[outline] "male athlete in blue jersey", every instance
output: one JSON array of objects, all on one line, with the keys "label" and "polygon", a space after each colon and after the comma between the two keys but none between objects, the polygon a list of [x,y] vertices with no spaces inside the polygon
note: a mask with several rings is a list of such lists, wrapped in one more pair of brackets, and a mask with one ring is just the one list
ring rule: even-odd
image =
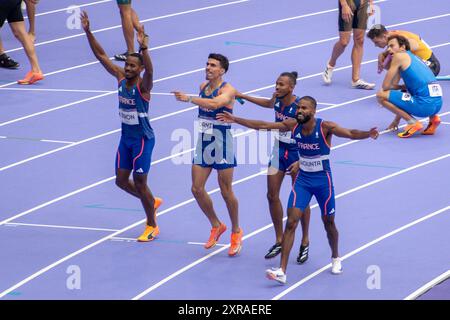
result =
[{"label": "male athlete in blue jersey", "polygon": [[[283,233],[283,208],[279,197],[281,185],[286,174],[290,174],[294,184],[296,174],[295,165],[299,158],[297,144],[290,131],[280,132],[275,142],[269,165],[267,179],[267,185],[268,189],[267,196],[269,204],[270,215],[274,226],[276,239],[274,244],[265,256],[266,260],[272,258],[278,255],[281,251],[281,244]],[[298,73],[294,72],[284,72],[276,79],[275,90],[271,99],[251,96],[237,92],[236,97],[249,101],[262,107],[274,109],[275,113],[275,122],[281,122],[289,118],[295,119],[300,98],[293,94],[297,81]],[[309,239],[308,234],[310,214],[310,210],[308,205],[301,220],[302,228],[302,241],[297,262],[301,264],[305,262],[308,258],[309,246]]]},{"label": "male athlete in blue jersey", "polygon": [[332,135],[352,139],[365,139],[370,137],[376,139],[379,134],[376,128],[364,131],[342,128],[336,123],[315,118],[316,106],[316,100],[309,96],[305,96],[300,99],[298,111],[295,119],[290,118],[282,122],[268,122],[239,118],[225,112],[217,116],[219,120],[230,122],[234,122],[253,129],[262,130],[277,130],[285,132],[290,131],[297,144],[299,152],[299,170],[289,198],[287,214],[288,218],[283,236],[280,268],[273,268],[265,271],[268,278],[283,284],[286,282],[286,270],[290,251],[294,241],[295,230],[307,207],[314,194],[320,207],[323,221],[332,253],[332,274],[338,274],[342,272],[341,260],[338,253],[338,231],[335,224],[335,207],[334,190],[329,160],[331,141]]},{"label": "male athlete in blue jersey", "polygon": [[232,112],[235,99],[236,89],[229,83],[224,81],[222,77],[228,71],[229,61],[225,56],[212,52],[208,57],[205,72],[207,81],[201,84],[199,97],[192,97],[178,91],[173,91],[175,98],[179,101],[192,103],[199,106],[198,122],[199,126],[199,133],[192,166],[192,192],[197,202],[209,221],[212,227],[209,238],[204,247],[209,249],[215,246],[220,236],[226,229],[225,224],[220,221],[214,209],[212,201],[205,189],[205,184],[213,168],[218,171],[218,180],[221,193],[227,206],[232,225],[231,244],[228,252],[229,256],[236,256],[242,248],[242,240],[243,230],[239,227],[238,212],[238,202],[232,190],[233,173],[236,162],[230,125],[216,120],[216,115],[226,110]]},{"label": "male athlete in blue jersey", "polygon": [[[87,13],[83,11],[81,18],[83,28],[86,33],[91,49],[104,68],[118,80],[119,114],[122,124],[122,134],[116,157],[116,184],[123,190],[140,199],[146,213],[147,221],[145,231],[137,240],[144,242],[153,240],[159,233],[159,229],[156,223],[156,210],[163,200],[154,197],[147,185],[147,176],[150,168],[152,151],[155,143],[155,137],[149,121],[148,110],[149,110],[150,92],[153,86],[153,67],[148,51],[148,37],[141,25],[137,38],[142,54],[136,53],[128,55],[124,69],[112,63],[90,30],[90,25]],[[130,180],[130,175],[133,170],[133,180]],[[139,76],[144,71],[143,79]]]},{"label": "male athlete in blue jersey", "polygon": [[[413,116],[422,117],[429,117],[429,124],[422,134],[429,135],[434,134],[441,121],[437,114],[440,110],[442,106],[442,89],[433,73],[425,63],[410,51],[410,45],[408,41],[405,37],[398,35],[393,35],[388,38],[388,52],[392,57],[389,69],[383,82],[382,88],[377,94],[378,101],[387,109],[395,114],[393,122],[389,125],[388,129],[393,130],[397,130],[400,120],[404,119],[407,123],[405,130],[397,135],[401,138],[408,138],[423,128],[421,122],[416,120]],[[398,85],[400,79],[404,80],[404,86]]]}]

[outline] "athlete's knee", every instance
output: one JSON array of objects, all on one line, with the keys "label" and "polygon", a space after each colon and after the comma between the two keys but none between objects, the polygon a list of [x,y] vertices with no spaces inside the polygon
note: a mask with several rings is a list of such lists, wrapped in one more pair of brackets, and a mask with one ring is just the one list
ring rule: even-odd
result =
[{"label": "athlete's knee", "polygon": [[340,37],[339,42],[338,42],[341,46],[345,48],[346,47],[347,47],[350,41],[350,38],[348,37],[342,36],[344,37]]},{"label": "athlete's knee", "polygon": [[233,200],[234,198],[234,194],[231,188],[227,188],[223,189],[221,187],[221,194],[224,200],[225,201],[227,202]]},{"label": "athlete's knee", "polygon": [[334,218],[326,215],[322,217],[323,225],[324,223],[324,228],[328,231],[332,230],[336,228],[334,220]]},{"label": "athlete's knee", "polygon": [[206,192],[204,187],[192,185],[191,190],[192,193],[195,198],[197,198],[201,196]]},{"label": "athlete's knee", "polygon": [[278,193],[269,191],[268,193],[267,191],[267,198],[270,204],[271,203],[275,203],[280,201],[279,195]]},{"label": "athlete's knee", "polygon": [[116,186],[120,188],[120,189],[124,189],[125,190],[128,184],[128,179],[119,178],[117,177],[115,181]]},{"label": "athlete's knee", "polygon": [[288,217],[285,230],[288,232],[294,232],[298,225],[299,219],[292,217]]},{"label": "athlete's knee", "polygon": [[353,42],[355,47],[363,47],[364,43],[364,36],[357,36],[353,38]]},{"label": "athlete's knee", "polygon": [[140,178],[134,177],[134,183],[136,190],[139,194],[144,194],[146,191],[148,187],[147,186],[146,180]]},{"label": "athlete's knee", "polygon": [[387,100],[388,96],[388,91],[386,91],[382,89],[381,89],[376,93],[376,97],[377,99],[380,103],[386,100]]},{"label": "athlete's knee", "polygon": [[14,36],[21,42],[22,42],[26,39],[25,38],[26,33],[20,28],[14,27],[16,28],[11,28],[11,30]]}]

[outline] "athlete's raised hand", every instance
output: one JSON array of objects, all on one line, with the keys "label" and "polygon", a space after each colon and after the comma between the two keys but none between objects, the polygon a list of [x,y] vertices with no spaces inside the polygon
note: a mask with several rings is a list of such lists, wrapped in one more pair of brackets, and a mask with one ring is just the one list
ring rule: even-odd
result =
[{"label": "athlete's raised hand", "polygon": [[144,26],[142,23],[139,27],[137,34],[137,40],[141,48],[148,48],[149,38],[147,34],[145,34],[145,31]]},{"label": "athlete's raised hand", "polygon": [[83,30],[86,32],[88,32],[90,29],[90,23],[88,15],[86,11],[82,11],[81,16],[80,14],[80,19],[82,26]]}]

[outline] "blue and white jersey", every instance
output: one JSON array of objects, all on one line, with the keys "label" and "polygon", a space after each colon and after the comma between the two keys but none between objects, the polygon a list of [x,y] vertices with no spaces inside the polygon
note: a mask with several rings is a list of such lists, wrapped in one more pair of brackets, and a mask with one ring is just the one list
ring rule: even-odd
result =
[{"label": "blue and white jersey", "polygon": [[[275,122],[282,122],[289,118],[296,118],[296,114],[300,97],[296,97],[295,101],[291,104],[287,106],[284,106],[279,98],[276,98],[274,105],[275,117]],[[292,138],[292,131],[287,131],[285,132],[279,132],[277,138],[278,138],[280,147],[283,147],[291,150],[297,148],[296,140]]]},{"label": "blue and white jersey", "polygon": [[[222,131],[231,128],[231,124],[219,121],[216,118],[217,114],[222,113],[225,111],[232,113],[234,108],[231,106],[223,106],[214,110],[209,109],[199,106],[198,120],[199,120],[199,133],[212,134],[214,128]],[[228,83],[224,82],[209,95],[205,94],[206,88],[210,85],[208,84],[200,91],[199,98],[212,99],[218,96],[220,89],[224,87]]]},{"label": "blue and white jersey", "polygon": [[313,132],[307,136],[302,135],[302,125],[297,125],[292,131],[293,138],[295,139],[297,144],[299,155],[300,169],[301,173],[306,173],[329,172],[331,171],[329,160],[330,148],[323,133],[322,126],[322,119],[316,118],[316,124]]},{"label": "blue and white jersey", "polygon": [[122,135],[127,137],[136,138],[140,138],[145,137],[149,139],[154,138],[154,133],[150,124],[148,112],[149,110],[149,101],[142,96],[139,86],[140,81],[131,88],[127,90],[126,83],[126,79],[119,80],[118,88],[119,110],[119,114],[122,125]]}]

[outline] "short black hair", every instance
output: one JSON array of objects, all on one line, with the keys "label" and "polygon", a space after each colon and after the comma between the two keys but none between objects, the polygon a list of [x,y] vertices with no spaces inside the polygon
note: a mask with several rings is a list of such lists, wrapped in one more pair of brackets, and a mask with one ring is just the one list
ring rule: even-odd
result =
[{"label": "short black hair", "polygon": [[229,67],[229,61],[227,57],[221,54],[215,53],[210,53],[208,57],[208,59],[213,59],[219,61],[222,68],[227,72]]},{"label": "short black hair", "polygon": [[405,49],[408,51],[410,51],[410,45],[408,39],[402,36],[398,35],[393,35],[389,37],[388,38],[388,42],[393,39],[397,39],[399,46],[405,46]]},{"label": "short black hair", "polygon": [[280,77],[284,77],[284,76],[289,78],[292,84],[295,86],[297,82],[298,72],[294,71],[290,72],[284,72],[280,74]]},{"label": "short black hair", "polygon": [[373,40],[375,37],[379,37],[383,35],[387,32],[387,30],[385,26],[381,24],[375,24],[369,31],[367,35],[367,37]]},{"label": "short black hair", "polygon": [[141,65],[145,64],[144,63],[144,60],[142,54],[138,53],[132,53],[128,55],[134,57],[135,57],[139,59]]},{"label": "short black hair", "polygon": [[314,109],[316,109],[317,103],[316,99],[312,98],[314,97],[308,96],[304,96],[300,98],[300,101],[303,100],[309,101],[313,105]]}]

